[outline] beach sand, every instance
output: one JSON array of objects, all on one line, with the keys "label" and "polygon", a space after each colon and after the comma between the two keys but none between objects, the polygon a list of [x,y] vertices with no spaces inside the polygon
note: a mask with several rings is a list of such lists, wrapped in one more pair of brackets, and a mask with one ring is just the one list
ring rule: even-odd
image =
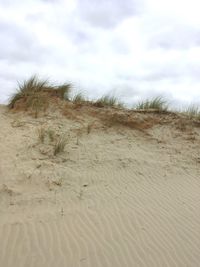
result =
[{"label": "beach sand", "polygon": [[[0,244],[0,267],[118,267],[187,267],[200,267],[200,127],[196,125],[185,126],[184,122],[179,126],[172,116],[158,114],[153,116],[169,116],[160,123],[144,131],[121,126],[106,127],[96,118],[87,116],[74,120],[70,119],[55,112],[36,119],[22,113],[14,113],[8,112],[6,106],[0,106]],[[47,135],[43,143],[39,142],[38,131],[42,128],[53,130],[56,136],[63,135],[66,139],[66,144],[64,152],[54,156],[51,141]]]}]

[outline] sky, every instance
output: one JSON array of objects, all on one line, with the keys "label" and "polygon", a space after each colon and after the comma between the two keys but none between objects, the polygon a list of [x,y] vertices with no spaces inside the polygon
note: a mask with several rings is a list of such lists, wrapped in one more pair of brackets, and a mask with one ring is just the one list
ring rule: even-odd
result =
[{"label": "sky", "polygon": [[200,104],[200,18],[199,14],[200,0],[81,0],[0,0],[0,103],[6,103],[10,95],[16,91],[17,83],[27,79],[34,74],[56,83],[69,82],[73,83],[75,91],[80,91],[93,99],[109,93],[118,97],[130,106],[140,100],[161,95],[168,99],[171,105],[181,107],[192,103]]}]

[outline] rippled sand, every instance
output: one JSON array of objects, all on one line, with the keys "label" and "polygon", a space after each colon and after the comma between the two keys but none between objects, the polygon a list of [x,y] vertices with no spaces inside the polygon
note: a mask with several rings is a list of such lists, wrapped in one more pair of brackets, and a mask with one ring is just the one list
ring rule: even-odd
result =
[{"label": "rippled sand", "polygon": [[[86,118],[82,122],[69,120],[64,117],[55,115],[36,119],[20,114],[8,114],[5,107],[1,105],[0,110],[0,219],[0,267],[7,267],[56,267],[77,267],[81,266],[94,267],[141,267],[165,266],[174,267],[200,267],[200,128],[195,127],[184,132],[177,128],[175,124],[158,125],[144,132],[123,127],[105,128],[98,122],[88,127],[93,118]],[[56,156],[52,156],[51,147],[46,139],[42,145],[38,140],[37,130],[41,127],[50,128],[67,136],[67,144],[64,152]]]}]

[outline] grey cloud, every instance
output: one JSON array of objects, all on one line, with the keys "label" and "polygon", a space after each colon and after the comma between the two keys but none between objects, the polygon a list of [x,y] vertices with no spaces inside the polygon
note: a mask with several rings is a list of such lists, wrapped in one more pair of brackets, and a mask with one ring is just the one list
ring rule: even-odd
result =
[{"label": "grey cloud", "polygon": [[83,0],[85,1],[79,0],[78,3],[78,12],[81,18],[93,26],[95,26],[103,28],[110,28],[114,27],[121,22],[121,21],[129,16],[135,15],[139,13],[140,6],[141,0],[140,2],[136,0],[123,0],[125,1],[117,0],[101,0],[103,1],[95,0]]},{"label": "grey cloud", "polygon": [[24,61],[27,62],[41,62],[48,53],[48,50],[41,46],[38,41],[36,37],[33,33],[27,29],[11,22],[5,21],[0,21],[0,29],[1,33],[0,38],[0,60],[6,60],[10,62],[11,63]]},{"label": "grey cloud", "polygon": [[136,104],[140,101],[147,99],[149,99],[160,96],[164,97],[166,100],[170,99],[170,102],[173,98],[173,97],[172,93],[168,91],[164,91],[160,89],[159,90],[156,88],[154,83],[150,84],[148,83],[150,82],[142,81],[144,82],[138,81],[133,78],[131,82],[129,79],[128,83],[125,79],[123,83],[123,79],[121,76],[121,81],[112,86],[117,89],[114,91],[116,96],[117,96],[125,103],[130,107],[134,106],[134,104]]},{"label": "grey cloud", "polygon": [[156,70],[158,71],[151,72],[147,74],[142,77],[143,80],[153,82],[165,80],[175,80],[179,79],[182,75],[180,71],[176,69],[160,68],[162,69]]},{"label": "grey cloud", "polygon": [[174,25],[176,26],[171,25],[167,30],[164,30],[160,33],[153,36],[150,41],[150,46],[155,47],[160,47],[167,50],[174,49],[188,49],[195,46],[200,46],[200,29],[183,25]]},{"label": "grey cloud", "polygon": [[38,4],[40,2],[48,3],[48,2],[52,3],[50,2],[56,2],[56,3],[62,0],[30,0],[26,2],[27,1],[19,0],[0,0],[0,5],[4,6],[7,7],[5,6],[10,6],[12,7],[17,5],[18,6],[23,6],[25,4]]},{"label": "grey cloud", "polygon": [[0,5],[3,6],[7,6],[11,5],[11,2],[13,1],[9,0],[0,0]]},{"label": "grey cloud", "polygon": [[200,73],[200,63],[196,64],[188,64],[188,70],[191,77],[194,77],[192,78],[197,80],[195,81],[199,81]]},{"label": "grey cloud", "polygon": [[41,0],[41,2],[48,3],[56,3],[60,1],[58,0]]},{"label": "grey cloud", "polygon": [[39,22],[37,21],[42,21],[44,18],[44,13],[39,11],[37,13],[31,14],[32,13],[28,14],[27,13],[26,20],[31,22],[32,23]]},{"label": "grey cloud", "polygon": [[146,81],[153,82],[160,82],[164,80],[173,81],[174,83],[179,81],[183,79],[183,77],[186,78],[198,81],[200,76],[200,64],[194,63],[191,64],[187,62],[183,62],[179,63],[178,62],[174,63],[168,64],[164,65],[157,66],[154,70],[151,70],[146,74],[141,77],[141,79]]},{"label": "grey cloud", "polygon": [[[168,17],[161,19],[158,15],[158,19],[151,14],[143,13],[140,17],[143,6],[143,0],[104,0],[100,1],[94,0],[76,0],[77,7],[68,12],[68,0],[0,0],[0,6],[8,20],[0,19],[0,69],[1,73],[0,82],[0,102],[15,88],[17,80],[22,80],[35,73],[41,74],[45,77],[65,80],[66,76],[89,92],[92,98],[97,97],[112,90],[123,100],[130,104],[144,98],[156,96],[160,93],[166,95],[174,93],[179,99],[193,95],[197,100],[200,72],[200,66],[198,61],[199,49],[190,50],[191,47],[200,45],[200,30],[197,25],[174,25]],[[121,34],[124,26],[113,30],[113,28],[120,25],[129,16],[137,16],[133,23],[129,25],[125,32]],[[139,38],[135,49],[131,44],[130,38]],[[130,25],[134,25],[136,31],[131,31]],[[48,32],[48,44],[45,34],[45,28]],[[192,85],[187,92],[188,82]],[[170,56],[168,60],[167,52]],[[38,32],[34,31],[37,27]],[[21,19],[18,21],[19,15]],[[141,49],[137,49],[141,45]],[[177,51],[169,51],[172,49]]]},{"label": "grey cloud", "polygon": [[22,1],[20,0],[0,0],[0,6],[9,7],[18,6],[22,4]]},{"label": "grey cloud", "polygon": [[130,50],[128,46],[121,38],[117,37],[113,37],[111,41],[111,45],[113,49],[113,51],[114,51],[118,54],[122,54],[124,55],[129,54]]},{"label": "grey cloud", "polygon": [[89,49],[92,45],[94,40],[90,34],[85,31],[77,29],[72,30],[74,31],[69,30],[68,33],[72,41],[75,45],[79,47],[88,46]]},{"label": "grey cloud", "polygon": [[182,76],[182,70],[181,72],[180,68],[171,66],[160,66],[159,64],[159,66],[153,69],[153,70],[148,68],[145,70],[144,68],[144,73],[140,74],[135,74],[131,75],[125,74],[118,74],[117,77],[121,80],[123,80],[129,83],[138,82],[160,82],[163,80],[172,80],[174,81],[178,79]]}]

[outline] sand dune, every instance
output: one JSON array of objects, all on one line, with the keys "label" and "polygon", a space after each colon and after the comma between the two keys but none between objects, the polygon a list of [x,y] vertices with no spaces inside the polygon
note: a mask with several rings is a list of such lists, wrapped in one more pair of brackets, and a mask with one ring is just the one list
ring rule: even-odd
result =
[{"label": "sand dune", "polygon": [[[78,267],[126,267],[138,266],[143,267],[163,266],[176,267],[200,267],[200,128],[189,125],[186,131],[180,130],[175,121],[159,114],[154,116],[162,116],[167,123],[158,124],[144,132],[122,126],[105,128],[97,118],[86,116],[79,121],[70,120],[56,113],[34,119],[21,113],[9,113],[5,106],[0,106],[0,154],[0,267],[27,267],[61,266]],[[52,129],[57,133],[67,135],[67,144],[63,153],[53,156],[50,141],[46,138],[43,144],[39,142],[37,130],[41,128]],[[88,132],[88,123],[93,123],[92,130]]]}]

